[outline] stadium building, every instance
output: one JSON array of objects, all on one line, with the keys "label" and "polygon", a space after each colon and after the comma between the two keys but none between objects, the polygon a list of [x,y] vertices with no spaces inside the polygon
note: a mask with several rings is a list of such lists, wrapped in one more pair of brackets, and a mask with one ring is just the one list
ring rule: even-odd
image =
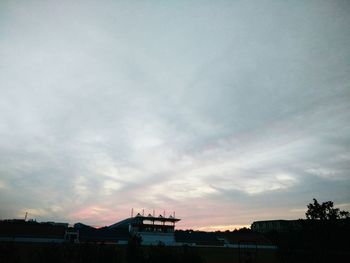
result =
[{"label": "stadium building", "polygon": [[114,224],[108,227],[111,230],[122,230],[128,229],[130,234],[138,236],[142,238],[142,244],[147,245],[157,244],[161,243],[165,245],[174,245],[176,241],[175,240],[175,223],[181,220],[171,215],[167,217],[160,215],[156,217],[150,214],[147,216],[141,215],[139,212],[135,217],[131,217]]}]

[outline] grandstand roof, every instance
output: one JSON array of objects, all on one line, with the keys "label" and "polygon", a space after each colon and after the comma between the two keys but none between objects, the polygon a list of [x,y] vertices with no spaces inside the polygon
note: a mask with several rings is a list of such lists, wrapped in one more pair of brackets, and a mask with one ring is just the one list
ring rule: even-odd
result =
[{"label": "grandstand roof", "polygon": [[166,217],[162,217],[164,216],[160,215],[157,217],[155,217],[149,214],[148,216],[145,216],[138,214],[134,217],[131,217],[123,220],[114,224],[109,226],[108,228],[126,227],[130,224],[143,222],[143,221],[162,222],[169,222],[174,223],[180,221],[181,219],[176,218],[172,216]]}]

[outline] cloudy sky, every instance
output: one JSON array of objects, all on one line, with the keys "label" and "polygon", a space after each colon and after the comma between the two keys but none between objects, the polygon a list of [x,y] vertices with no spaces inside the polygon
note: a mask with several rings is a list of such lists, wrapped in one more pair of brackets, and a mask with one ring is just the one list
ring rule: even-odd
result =
[{"label": "cloudy sky", "polygon": [[306,206],[315,197],[321,201],[332,200],[342,209],[350,211],[350,1],[76,1],[2,1],[0,8],[0,218],[20,218],[28,211],[29,217],[42,221],[53,220],[74,223],[78,221],[98,226],[111,224],[129,216],[132,207],[136,211],[176,213],[182,220],[178,227],[200,229],[228,229],[251,224],[254,220],[303,218]]}]

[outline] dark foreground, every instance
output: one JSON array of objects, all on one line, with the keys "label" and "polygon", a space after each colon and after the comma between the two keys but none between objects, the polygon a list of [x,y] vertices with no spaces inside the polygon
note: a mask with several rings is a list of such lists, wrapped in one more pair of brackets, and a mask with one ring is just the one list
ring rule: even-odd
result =
[{"label": "dark foreground", "polygon": [[146,263],[166,262],[167,263],[188,262],[199,263],[203,262],[212,263],[234,263],[249,262],[253,263],[296,262],[347,262],[350,257],[350,251],[346,250],[332,249],[324,246],[307,249],[283,246],[277,250],[232,248],[214,247],[190,247],[186,246],[180,247],[150,246],[135,247],[128,245],[90,244],[56,244],[0,243],[0,263],[38,263],[43,262],[70,263],[94,263],[98,262],[109,263],[131,263],[135,262]]},{"label": "dark foreground", "polygon": [[248,262],[252,262],[271,263],[278,262],[276,251],[269,250],[241,249],[217,247],[190,247],[186,246],[180,247],[150,246],[137,247],[128,245],[122,246],[102,244],[81,244],[77,245],[71,244],[28,244],[2,243],[0,246],[0,263],[36,263],[45,262],[70,263],[91,263],[100,262],[107,263],[111,262],[116,263],[142,262],[153,263],[160,262],[164,263],[191,262],[196,263],[205,262],[209,263]]}]

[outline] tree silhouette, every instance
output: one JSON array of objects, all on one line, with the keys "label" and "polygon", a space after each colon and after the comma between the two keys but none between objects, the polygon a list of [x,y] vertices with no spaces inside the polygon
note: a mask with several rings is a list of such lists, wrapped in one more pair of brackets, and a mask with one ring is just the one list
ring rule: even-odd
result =
[{"label": "tree silhouette", "polygon": [[321,204],[314,198],[313,200],[314,202],[307,205],[308,209],[306,213],[306,217],[307,219],[320,220],[331,220],[345,218],[349,218],[350,216],[349,212],[347,211],[342,211],[338,208],[333,208],[334,205],[332,201],[328,201],[324,202]]}]

